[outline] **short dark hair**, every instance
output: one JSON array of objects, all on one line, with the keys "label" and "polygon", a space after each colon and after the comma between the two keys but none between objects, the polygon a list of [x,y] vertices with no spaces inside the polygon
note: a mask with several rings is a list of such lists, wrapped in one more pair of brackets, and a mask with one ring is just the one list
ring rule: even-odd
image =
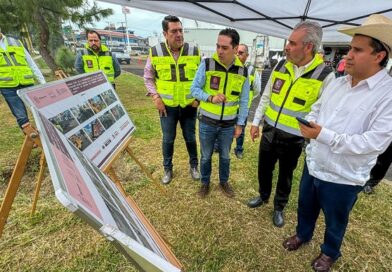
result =
[{"label": "short dark hair", "polygon": [[86,32],[86,38],[88,41],[88,34],[96,34],[98,36],[99,40],[101,40],[101,36],[100,35],[97,31],[89,29],[87,29]]},{"label": "short dark hair", "polygon": [[231,38],[231,44],[233,48],[239,45],[240,37],[238,33],[235,29],[229,28],[228,28],[221,30],[219,33],[219,35],[222,35],[227,36]]},{"label": "short dark hair", "polygon": [[380,63],[379,63],[381,67],[386,67],[389,59],[389,52],[386,47],[382,42],[377,39],[370,37],[371,38],[370,43],[370,45],[373,49],[373,53],[378,53],[384,51],[386,52],[386,55]]},{"label": "short dark hair", "polygon": [[384,45],[381,41],[377,39],[366,35],[360,34],[356,34],[353,36],[361,36],[368,37],[370,40],[369,45],[373,48],[373,52],[371,52],[375,54],[384,51],[386,52],[386,56],[383,59],[379,64],[382,67],[386,67],[387,64],[389,59],[389,50],[385,47],[388,45]]},{"label": "short dark hair", "polygon": [[178,17],[177,16],[167,15],[169,16],[165,16],[162,22],[162,28],[164,32],[167,32],[169,28],[169,22],[173,22],[175,23],[180,22],[182,24]]}]

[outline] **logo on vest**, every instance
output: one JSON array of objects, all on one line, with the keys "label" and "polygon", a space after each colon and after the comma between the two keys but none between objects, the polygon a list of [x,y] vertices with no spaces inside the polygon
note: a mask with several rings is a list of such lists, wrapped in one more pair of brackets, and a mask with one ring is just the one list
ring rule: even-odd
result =
[{"label": "logo on vest", "polygon": [[86,60],[87,67],[89,68],[93,68],[93,62],[90,60]]},{"label": "logo on vest", "polygon": [[221,78],[216,76],[211,76],[210,81],[210,89],[217,90],[219,90],[219,87]]},{"label": "logo on vest", "polygon": [[285,80],[284,80],[277,78],[276,78],[272,87],[272,92],[278,94],[279,94],[284,84]]}]

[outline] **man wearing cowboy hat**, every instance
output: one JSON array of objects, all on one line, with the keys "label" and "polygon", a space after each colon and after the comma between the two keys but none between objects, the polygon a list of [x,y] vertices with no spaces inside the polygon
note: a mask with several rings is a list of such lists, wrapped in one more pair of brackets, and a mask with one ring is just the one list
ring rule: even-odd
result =
[{"label": "man wearing cowboy hat", "polygon": [[300,124],[301,134],[311,140],[306,149],[306,161],[300,185],[298,205],[298,221],[295,235],[285,240],[282,245],[289,251],[296,250],[303,244],[311,240],[320,210],[324,213],[326,229],[320,255],[311,264],[314,271],[329,271],[333,263],[341,256],[340,249],[348,222],[350,212],[357,199],[357,195],[362,189],[369,177],[370,171],[376,162],[377,156],[382,153],[390,144],[392,137],[392,81],[385,68],[392,46],[392,20],[380,15],[371,15],[361,26],[341,29],[340,32],[352,36],[351,48],[346,57],[346,64],[345,71],[347,76],[335,79],[324,91],[319,101],[314,104],[311,111],[305,118],[310,122],[310,126]]}]

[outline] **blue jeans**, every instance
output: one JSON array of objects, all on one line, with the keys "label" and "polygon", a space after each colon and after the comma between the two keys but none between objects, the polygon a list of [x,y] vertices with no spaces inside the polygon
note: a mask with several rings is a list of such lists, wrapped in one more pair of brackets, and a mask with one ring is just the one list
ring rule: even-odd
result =
[{"label": "blue jeans", "polygon": [[357,199],[357,194],[362,190],[362,186],[356,186],[333,183],[324,181],[316,178],[310,175],[306,163],[305,164],[299,190],[298,213],[297,235],[302,241],[307,242],[312,238],[316,222],[321,209],[324,214],[326,227],[324,235],[324,242],[321,246],[321,252],[335,260],[341,256],[340,249],[349,219],[349,215]]},{"label": "blue jeans", "polygon": [[23,102],[19,96],[17,94],[17,90],[20,89],[32,86],[33,85],[28,85],[30,86],[21,86],[10,88],[0,88],[0,91],[8,105],[17,122],[20,128],[21,126],[29,122],[28,115],[26,108]]},{"label": "blue jeans", "polygon": [[163,165],[165,170],[172,170],[173,166],[172,160],[174,151],[174,143],[176,136],[176,132],[177,124],[179,121],[182,131],[183,137],[185,141],[187,150],[189,155],[189,163],[191,167],[197,167],[198,163],[197,152],[197,147],[195,133],[196,116],[197,112],[197,108],[189,106],[185,108],[177,107],[170,107],[166,106],[167,117],[160,117],[161,128],[163,134],[162,143],[163,161]]},{"label": "blue jeans", "polygon": [[[236,140],[236,145],[235,150],[234,148],[235,153],[243,153],[243,147],[245,135],[245,132],[246,126],[244,126],[240,135]],[[246,122],[245,123],[246,125]]]},{"label": "blue jeans", "polygon": [[201,182],[205,184],[210,184],[211,168],[211,159],[213,152],[214,145],[216,140],[218,141],[219,159],[219,177],[220,183],[224,183],[228,181],[230,172],[230,150],[233,139],[235,127],[233,126],[227,127],[225,128],[212,126],[201,122],[199,124],[199,134],[201,153],[200,167],[201,177]]},{"label": "blue jeans", "polygon": [[234,150],[236,154],[239,153],[243,153],[243,147],[245,135],[245,131],[247,122],[247,117],[245,121],[245,126],[244,126],[240,135],[236,140],[236,146]]}]

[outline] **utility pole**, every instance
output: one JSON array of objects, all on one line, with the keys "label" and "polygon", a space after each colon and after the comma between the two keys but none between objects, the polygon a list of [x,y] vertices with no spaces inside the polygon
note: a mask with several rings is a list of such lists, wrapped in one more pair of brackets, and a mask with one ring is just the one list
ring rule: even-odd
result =
[{"label": "utility pole", "polygon": [[128,33],[127,18],[127,14],[130,14],[130,10],[129,7],[123,6],[122,9],[123,15],[124,13],[125,23],[125,27],[126,39],[126,43],[128,47],[129,45],[129,37]]},{"label": "utility pole", "polygon": [[110,42],[110,46],[112,46],[112,39],[111,26],[111,22],[110,21],[106,21],[107,25],[108,23],[109,38]]}]

